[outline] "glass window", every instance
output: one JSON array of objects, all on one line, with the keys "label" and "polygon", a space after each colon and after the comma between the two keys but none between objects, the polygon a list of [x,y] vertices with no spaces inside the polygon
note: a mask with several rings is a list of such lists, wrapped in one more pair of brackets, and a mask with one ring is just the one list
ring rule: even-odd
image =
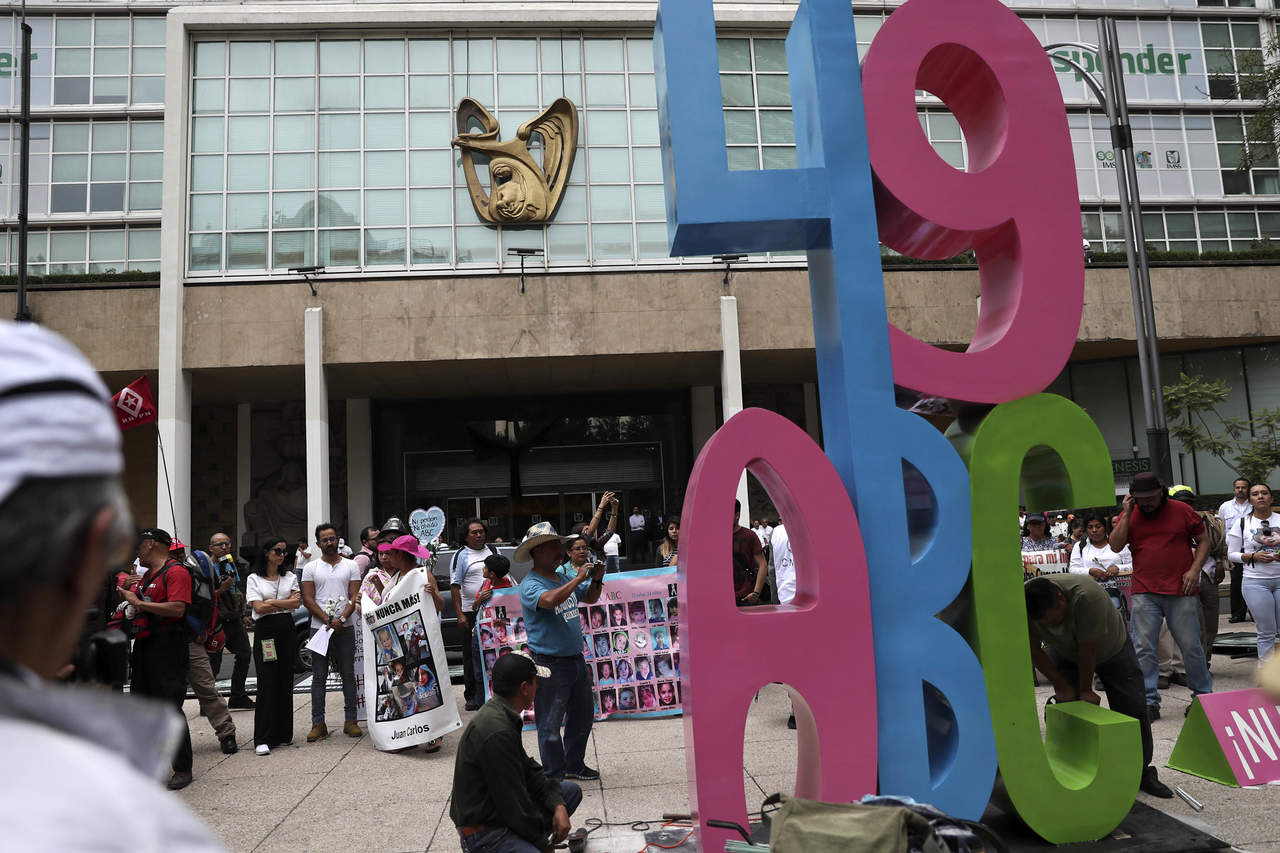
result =
[{"label": "glass window", "polygon": [[379,109],[403,109],[405,95],[404,91],[405,81],[403,76],[397,77],[367,77],[364,82],[365,90],[365,108],[370,110]]},{"label": "glass window", "polygon": [[312,228],[315,224],[315,194],[311,192],[277,192],[272,195],[272,227],[277,228]]},{"label": "glass window", "polygon": [[164,99],[164,77],[134,77],[131,82],[131,98],[133,103],[162,103]]},{"label": "glass window", "polygon": [[450,224],[452,217],[451,201],[452,193],[450,189],[416,189],[410,191],[410,225],[445,225]]},{"label": "glass window", "polygon": [[311,41],[301,41],[295,42],[279,41],[274,44],[275,54],[275,74],[280,75],[302,75],[307,76],[314,75],[316,67],[316,44]]},{"label": "glass window", "polygon": [[129,188],[129,211],[160,210],[162,200],[162,184],[158,182],[151,183],[130,183]]},{"label": "glass window", "polygon": [[525,71],[532,72],[538,70],[537,40],[531,39],[499,39],[497,46],[497,71]]},{"label": "glass window", "polygon": [[366,148],[403,148],[405,144],[405,120],[403,114],[373,114],[365,116],[364,122],[364,139]]},{"label": "glass window", "polygon": [[226,211],[226,225],[229,230],[264,228],[268,226],[267,204],[268,198],[266,193],[234,193],[227,196]]},{"label": "glass window", "polygon": [[364,49],[364,70],[366,74],[403,74],[405,67],[405,43],[403,39],[395,40],[370,40],[365,42]]},{"label": "glass window", "polygon": [[227,235],[227,267],[232,270],[243,269],[265,269],[267,265],[266,260],[267,235],[264,231],[257,233],[231,233]]},{"label": "glass window", "polygon": [[312,265],[312,259],[314,232],[308,231],[292,231],[280,232],[273,232],[273,268],[282,269]]},{"label": "glass window", "polygon": [[92,20],[87,18],[70,18],[58,17],[55,24],[55,44],[59,46],[88,46],[91,42]]},{"label": "glass window", "polygon": [[358,266],[360,262],[360,232],[356,230],[327,230],[319,232],[319,261],[322,265],[335,267],[346,266]]},{"label": "glass window", "polygon": [[229,46],[229,60],[228,71],[230,76],[256,76],[270,74],[271,67],[270,58],[271,45],[267,42],[232,41]]},{"label": "glass window", "polygon": [[733,38],[719,38],[717,42],[718,60],[721,74],[737,71],[751,72],[751,45],[749,39]]},{"label": "glass window", "polygon": [[265,154],[242,155],[229,155],[227,165],[227,188],[231,190],[263,190],[269,187],[269,157]]},{"label": "glass window", "polygon": [[452,128],[451,114],[445,113],[411,113],[410,118],[410,146],[415,147],[429,147],[448,148],[452,138],[451,128]]},{"label": "glass window", "polygon": [[449,77],[441,75],[434,75],[424,76],[420,75],[409,77],[409,108],[424,108],[445,109],[450,108]]},{"label": "glass window", "polygon": [[276,78],[275,83],[275,112],[290,112],[294,111],[309,112],[315,110],[315,79],[310,77],[301,78]]},{"label": "glass window", "polygon": [[287,151],[310,150],[315,147],[315,118],[311,116],[276,116],[273,121],[274,147],[276,151]]},{"label": "glass window", "polygon": [[228,99],[230,112],[269,112],[271,91],[267,78],[252,78],[236,79],[228,80]]},{"label": "glass window", "polygon": [[396,190],[370,190],[365,192],[365,225],[380,226],[405,225],[405,190]]},{"label": "glass window", "polygon": [[321,40],[320,44],[320,71],[321,75],[330,74],[355,74],[360,72],[360,43],[356,41],[335,41]]},{"label": "glass window", "polygon": [[256,117],[231,117],[227,123],[228,149],[235,152],[262,151],[268,150],[270,146],[270,119],[264,116]]},{"label": "glass window", "polygon": [[133,44],[138,45],[163,45],[165,41],[165,21],[163,17],[150,17],[134,16],[133,21]]},{"label": "glass window", "polygon": [[159,122],[141,122],[135,121],[130,123],[130,146],[132,150],[161,150],[163,146],[163,124]]},{"label": "glass window", "polygon": [[348,151],[346,152],[326,152],[318,155],[318,168],[317,173],[318,185],[322,188],[358,186],[360,182],[360,155],[358,151]]},{"label": "glass window", "polygon": [[134,48],[132,52],[132,74],[163,74],[165,70],[165,52],[163,47],[158,48]]},{"label": "glass window", "polygon": [[273,156],[273,188],[278,189],[292,189],[309,188],[314,186],[315,177],[314,173],[315,161],[314,155],[308,154],[278,154]]},{"label": "glass window", "polygon": [[450,230],[446,228],[415,228],[410,231],[411,249],[410,264],[447,264],[451,262]]},{"label": "glass window", "polygon": [[130,180],[160,180],[163,176],[162,171],[163,155],[158,153],[135,153],[130,155]]},{"label": "glass window", "polygon": [[405,265],[405,232],[403,228],[393,229],[365,229],[365,265],[374,266],[384,265],[401,266]]},{"label": "glass window", "polygon": [[410,72],[427,72],[446,73],[450,71],[448,41],[441,39],[414,39],[408,41],[409,67]]},{"label": "glass window", "polygon": [[194,48],[194,73],[196,77],[215,76],[222,76],[225,72],[226,46],[225,42],[197,42]]},{"label": "glass window", "polygon": [[210,231],[221,230],[223,226],[222,207],[222,196],[218,194],[193,195],[191,201],[189,227],[196,231]]},{"label": "glass window", "polygon": [[319,226],[323,228],[330,227],[347,227],[361,224],[360,215],[360,192],[353,191],[331,191],[318,193],[317,216]]},{"label": "glass window", "polygon": [[[219,190],[223,189],[223,159],[221,155],[197,155],[192,157],[190,179],[190,189],[195,192]],[[231,158],[237,160],[243,158]]]},{"label": "glass window", "polygon": [[322,115],[318,117],[319,139],[319,149],[324,150],[359,148],[361,131],[360,118],[356,115],[346,114],[344,115]]},{"label": "glass window", "polygon": [[592,253],[594,258],[598,260],[624,260],[633,258],[633,249],[632,226],[628,225],[596,225],[591,228],[592,238]]},{"label": "glass window", "polygon": [[360,109],[360,79],[356,77],[321,77],[319,81],[319,99],[320,109],[331,111]]},{"label": "glass window", "polygon": [[366,186],[377,187],[400,187],[404,186],[406,171],[405,155],[403,151],[366,152],[364,162],[364,180]]},{"label": "glass window", "polygon": [[191,234],[190,239],[190,255],[188,264],[190,269],[194,271],[207,270],[218,270],[221,266],[221,234]]}]

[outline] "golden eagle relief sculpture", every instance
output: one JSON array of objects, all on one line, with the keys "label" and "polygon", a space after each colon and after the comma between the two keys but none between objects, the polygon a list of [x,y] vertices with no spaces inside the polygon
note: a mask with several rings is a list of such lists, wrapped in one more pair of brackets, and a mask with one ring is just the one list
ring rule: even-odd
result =
[{"label": "golden eagle relief sculpture", "polygon": [[[486,222],[498,224],[543,223],[550,220],[564,192],[572,166],[578,137],[578,114],[573,104],[564,97],[557,99],[539,115],[519,127],[514,140],[499,141],[499,122],[475,99],[465,98],[459,104],[456,115],[458,134],[451,144],[461,149],[464,173],[476,213]],[[475,154],[489,156],[489,193],[485,191],[476,173]],[[528,145],[535,135],[541,138],[541,163],[536,161]],[[479,131],[472,130],[473,121],[481,126]]]}]

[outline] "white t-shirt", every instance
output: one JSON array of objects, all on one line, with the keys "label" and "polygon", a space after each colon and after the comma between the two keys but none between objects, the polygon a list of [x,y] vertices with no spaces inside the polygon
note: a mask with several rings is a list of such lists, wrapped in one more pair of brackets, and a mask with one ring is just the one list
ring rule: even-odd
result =
[{"label": "white t-shirt", "polygon": [[[348,584],[352,581],[360,582],[360,573],[358,565],[352,559],[340,558],[334,566],[321,559],[313,560],[305,565],[302,575],[302,582],[312,581],[315,585],[314,598],[321,609],[340,616],[348,603]],[[320,628],[327,623],[312,614],[311,627]]]},{"label": "white t-shirt", "polygon": [[622,538],[615,532],[608,538],[603,547],[604,552],[606,556],[619,556],[619,546]]},{"label": "white t-shirt", "polygon": [[[1108,543],[1096,548],[1087,539],[1072,547],[1069,565],[1069,572],[1077,574],[1088,574],[1091,568],[1109,569],[1114,565],[1121,571],[1132,571],[1132,555],[1127,545],[1118,553],[1112,550]],[[1106,588],[1117,588],[1118,584],[1115,579],[1107,579],[1099,582]]]},{"label": "white t-shirt", "polygon": [[467,612],[475,611],[475,598],[484,580],[483,570],[485,558],[494,554],[487,546],[478,550],[465,547],[459,550],[455,555],[449,583],[459,585],[463,610]]},{"label": "white t-shirt", "polygon": [[[293,572],[285,572],[274,581],[270,581],[255,573],[248,576],[246,591],[246,598],[247,602],[289,599],[299,588],[297,577]],[[252,618],[255,622],[264,614],[259,614],[250,607]]]},{"label": "white t-shirt", "polygon": [[634,532],[643,531],[645,526],[645,518],[643,514],[636,513],[630,516],[629,521],[630,529]]},{"label": "white t-shirt", "polygon": [[778,597],[779,602],[785,604],[790,602],[796,594],[796,582],[794,558],[785,526],[781,524],[772,530],[771,542]]},{"label": "white t-shirt", "polygon": [[1243,578],[1267,579],[1280,577],[1280,562],[1263,563],[1255,561],[1252,565],[1241,558],[1242,552],[1251,554],[1261,551],[1268,551],[1274,554],[1280,554],[1280,514],[1274,512],[1265,520],[1271,532],[1270,535],[1264,532],[1264,519],[1259,519],[1251,514],[1243,517],[1243,536],[1241,522],[1238,518],[1227,530],[1228,560],[1243,563]]},{"label": "white t-shirt", "polygon": [[[225,849],[179,798],[166,790],[117,755],[93,743],[28,721],[0,719],[0,737],[5,745],[5,763],[9,771],[0,778],[0,836],[3,848],[11,850],[65,851],[100,850],[141,853],[221,851]],[[121,792],[122,800],[103,795],[107,791]]]}]

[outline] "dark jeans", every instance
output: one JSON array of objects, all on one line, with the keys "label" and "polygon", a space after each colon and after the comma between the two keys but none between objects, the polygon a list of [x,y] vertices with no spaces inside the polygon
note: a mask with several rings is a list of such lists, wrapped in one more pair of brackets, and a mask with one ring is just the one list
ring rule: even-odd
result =
[{"label": "dark jeans", "polygon": [[468,625],[468,633],[464,640],[467,650],[463,655],[464,702],[470,703],[480,703],[483,696],[483,683],[478,683],[476,661],[476,656],[472,653],[475,640],[477,636],[476,625],[477,613],[473,611],[464,611]]},{"label": "dark jeans", "polygon": [[[1111,710],[1138,719],[1142,741],[1144,766],[1151,765],[1153,751],[1152,729],[1148,715],[1143,676],[1132,642],[1127,638],[1124,647],[1116,654],[1104,662],[1096,664],[1095,673],[1103,683],[1108,706]],[[1065,659],[1050,648],[1047,652],[1054,665],[1071,685],[1079,684],[1079,671],[1076,663]]]},{"label": "dark jeans", "polygon": [[[226,637],[225,650],[231,652],[234,658],[230,695],[233,699],[247,696],[245,685],[249,669],[251,650],[246,629],[240,617],[224,620],[222,627]],[[209,654],[212,669],[216,678],[221,667],[223,651]]]},{"label": "dark jeans", "polygon": [[[545,853],[541,848],[503,827],[496,827],[468,836],[460,838],[462,850],[466,853]],[[561,793],[568,813],[572,816],[582,799],[581,788],[574,782],[560,781]]]},{"label": "dark jeans", "polygon": [[1212,578],[1208,577],[1202,572],[1200,576],[1200,584],[1199,595],[1202,644],[1207,666],[1211,663],[1213,645],[1218,632],[1220,612],[1220,597],[1218,584]]},{"label": "dark jeans", "polygon": [[[257,700],[254,711],[254,746],[266,744],[270,748],[293,741],[293,690],[295,633],[291,613],[276,613],[260,617],[255,624],[255,639],[253,649],[253,658],[257,675]],[[263,660],[262,643],[269,639],[275,640],[277,660],[269,662]]]},{"label": "dark jeans", "polygon": [[[356,681],[354,674],[354,631],[361,627],[352,623],[330,637],[327,655],[312,654],[312,667],[313,675],[311,689],[312,723],[325,723],[326,682],[331,662],[336,666],[342,681],[344,700],[344,721],[355,722],[357,713]],[[311,637],[316,633],[317,628],[311,627]]]},{"label": "dark jeans", "polygon": [[188,662],[188,640],[184,630],[180,628],[160,632],[135,640],[133,648],[131,693],[154,698],[171,703],[182,717],[183,731],[172,765],[175,772],[190,772],[193,764],[192,747],[189,728],[183,708],[187,689],[186,682]]},{"label": "dark jeans", "polygon": [[[584,658],[580,654],[572,657],[555,657],[535,653],[537,663],[551,669],[550,677],[539,680],[534,707],[540,758],[547,776],[561,780],[568,770],[581,770],[585,763],[585,753],[593,722],[593,708],[591,684]],[[563,740],[561,734],[561,721],[564,725]]]},{"label": "dark jeans", "polygon": [[1230,618],[1240,621],[1248,618],[1248,611],[1242,592],[1243,566],[1237,563],[1232,563],[1230,571]]}]

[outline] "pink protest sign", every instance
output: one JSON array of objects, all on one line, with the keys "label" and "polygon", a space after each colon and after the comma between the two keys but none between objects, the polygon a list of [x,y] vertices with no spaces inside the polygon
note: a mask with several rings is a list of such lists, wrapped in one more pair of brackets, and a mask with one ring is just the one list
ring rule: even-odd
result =
[{"label": "pink protest sign", "polygon": [[1280,707],[1259,690],[1251,689],[1200,695],[1193,706],[1169,761],[1169,767],[1233,786],[1258,785],[1280,780]]}]

